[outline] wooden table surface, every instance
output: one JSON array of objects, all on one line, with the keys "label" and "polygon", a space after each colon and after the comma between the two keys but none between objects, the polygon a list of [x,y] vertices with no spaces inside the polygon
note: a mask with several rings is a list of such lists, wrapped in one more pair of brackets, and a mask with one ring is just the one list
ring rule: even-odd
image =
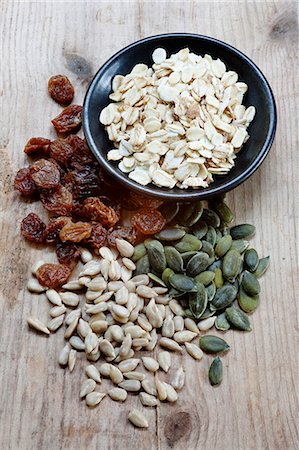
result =
[{"label": "wooden table surface", "polygon": [[[297,33],[296,2],[203,2],[199,1],[171,2],[128,1],[116,2],[22,2],[2,0],[0,16],[1,30],[0,130],[1,236],[0,268],[1,272],[0,381],[0,448],[4,450],[108,449],[251,450],[292,450],[298,447],[298,414],[297,315],[296,302],[298,295],[296,226],[298,222],[298,154],[295,79]],[[46,253],[21,239],[19,232],[19,222],[27,213],[34,211],[46,216],[39,204],[21,200],[13,189],[14,172],[27,163],[21,148],[31,135],[55,137],[49,120],[61,109],[47,97],[46,80],[53,74],[64,73],[72,79],[76,88],[75,102],[81,102],[90,79],[100,65],[117,50],[138,39],[149,35],[175,31],[194,32],[219,38],[239,48],[257,63],[271,84],[277,101],[278,123],[276,138],[270,154],[262,166],[247,182],[229,194],[228,201],[236,215],[237,223],[248,222],[256,224],[257,232],[254,243],[261,255],[271,255],[271,267],[262,282],[261,305],[252,317],[253,331],[249,333],[230,332],[225,335],[232,348],[224,359],[224,381],[220,387],[212,388],[207,381],[208,357],[197,363],[187,356],[174,358],[175,366],[182,364],[186,367],[186,385],[176,404],[163,404],[157,409],[146,409],[150,429],[140,431],[127,424],[127,412],[134,407],[139,407],[138,397],[132,396],[122,405],[105,400],[96,410],[89,410],[77,397],[83,374],[84,360],[80,360],[72,374],[59,368],[56,359],[63,342],[63,329],[49,339],[28,331],[26,319],[31,314],[47,320],[49,306],[44,296],[30,295],[24,288],[32,263]],[[46,259],[54,261],[54,256],[49,249]]]}]

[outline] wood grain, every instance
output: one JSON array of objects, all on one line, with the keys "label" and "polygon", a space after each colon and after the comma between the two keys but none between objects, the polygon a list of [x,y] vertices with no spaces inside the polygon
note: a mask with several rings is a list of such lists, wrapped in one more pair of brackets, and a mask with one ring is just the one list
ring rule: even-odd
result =
[{"label": "wood grain", "polygon": [[[1,27],[0,132],[1,242],[0,266],[1,270],[0,447],[5,450],[53,449],[129,449],[278,450],[294,450],[298,445],[298,390],[298,367],[296,355],[297,332],[298,252],[296,234],[298,227],[298,152],[296,110],[296,51],[297,37],[296,2],[203,2],[199,1],[173,2],[112,1],[108,2],[17,2],[2,0],[0,19]],[[62,330],[50,339],[38,336],[27,329],[26,317],[32,314],[47,320],[48,304],[43,296],[30,295],[24,288],[30,267],[44,252],[25,242],[19,237],[19,221],[30,211],[39,212],[46,217],[40,206],[30,201],[20,201],[12,186],[15,171],[27,162],[21,148],[31,135],[55,137],[49,121],[61,108],[47,98],[46,81],[52,74],[63,73],[71,77],[76,87],[76,102],[81,102],[90,78],[99,66],[118,49],[142,37],[171,31],[194,32],[214,36],[239,48],[258,64],[270,82],[276,98],[279,118],[276,139],[269,156],[261,168],[244,184],[229,194],[229,202],[235,212],[237,223],[250,222],[257,224],[257,235],[253,243],[262,255],[271,254],[271,268],[262,282],[262,303],[252,318],[254,331],[247,334],[229,332],[226,337],[232,348],[224,359],[225,375],[223,384],[217,389],[210,387],[207,381],[208,357],[198,364],[186,356],[173,358],[176,367],[183,363],[186,368],[187,385],[176,404],[145,410],[150,424],[148,431],[136,430],[127,424],[127,413],[133,407],[139,407],[138,398],[133,396],[121,407],[106,398],[97,410],[89,410],[79,401],[77,392],[82,380],[83,358],[71,374],[58,368],[57,357],[63,341]],[[47,260],[55,258],[48,248]]]}]

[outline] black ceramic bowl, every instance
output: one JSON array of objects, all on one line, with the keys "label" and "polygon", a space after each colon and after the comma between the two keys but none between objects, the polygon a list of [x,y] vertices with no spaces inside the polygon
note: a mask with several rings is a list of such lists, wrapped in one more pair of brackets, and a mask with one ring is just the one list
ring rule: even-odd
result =
[{"label": "black ceramic bowl", "polygon": [[[276,129],[276,108],[274,98],[270,86],[262,73],[254,63],[245,55],[233,47],[221,41],[209,37],[193,34],[175,33],[149,37],[134,43],[121,50],[109,59],[97,72],[89,87],[84,101],[83,114],[83,128],[87,143],[101,165],[110,175],[129,188],[143,194],[167,200],[190,201],[197,199],[206,199],[218,194],[224,193],[234,188],[251,176],[264,160],[270,149],[273,141]],[[248,130],[250,137],[237,156],[234,167],[227,175],[214,175],[214,181],[207,188],[191,189],[181,189],[176,187],[172,189],[158,187],[152,184],[143,186],[129,179],[127,175],[119,170],[116,163],[111,162],[106,159],[106,153],[114,146],[109,140],[103,125],[99,124],[99,113],[110,102],[108,96],[111,91],[111,84],[113,77],[117,74],[125,75],[130,72],[137,63],[143,63],[152,66],[151,54],[158,47],[165,48],[168,55],[176,52],[185,47],[189,47],[192,52],[202,55],[207,53],[215,58],[219,57],[226,65],[228,69],[236,71],[239,76],[239,80],[244,82],[249,86],[244,102],[245,106],[254,105],[256,109],[256,115]]]}]

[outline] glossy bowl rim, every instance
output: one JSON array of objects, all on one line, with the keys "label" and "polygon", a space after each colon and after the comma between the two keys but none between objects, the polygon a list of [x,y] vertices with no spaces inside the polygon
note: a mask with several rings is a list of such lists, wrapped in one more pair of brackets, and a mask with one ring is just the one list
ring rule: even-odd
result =
[{"label": "glossy bowl rim", "polygon": [[[94,76],[86,92],[83,104],[83,112],[82,116],[83,126],[83,131],[88,145],[98,161],[111,176],[130,189],[138,192],[144,195],[171,201],[186,201],[203,200],[229,191],[235,188],[248,179],[260,166],[270,151],[275,136],[277,124],[277,110],[274,96],[271,88],[267,80],[262,72],[255,63],[242,52],[229,44],[215,38],[203,35],[192,33],[165,33],[144,38],[130,44],[112,55],[99,69]],[[269,101],[269,109],[270,121],[265,142],[257,155],[245,170],[230,181],[226,182],[217,187],[213,188],[213,182],[209,187],[209,192],[205,191],[205,188],[201,189],[188,190],[182,189],[181,193],[173,193],[162,190],[158,192],[153,191],[150,185],[143,186],[131,180],[125,173],[118,173],[115,168],[100,152],[94,140],[89,126],[88,113],[89,108],[94,89],[97,84],[99,79],[111,63],[116,60],[130,49],[140,45],[142,43],[152,41],[158,41],[162,38],[179,38],[181,37],[188,37],[197,39],[203,42],[212,42],[235,54],[240,59],[245,61],[257,74],[261,81],[267,97]]]}]

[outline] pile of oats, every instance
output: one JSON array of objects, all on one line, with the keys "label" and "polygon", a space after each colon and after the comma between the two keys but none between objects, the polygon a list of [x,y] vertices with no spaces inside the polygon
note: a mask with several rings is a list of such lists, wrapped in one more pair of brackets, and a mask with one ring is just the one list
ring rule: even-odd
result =
[{"label": "pile of oats", "polygon": [[118,168],[136,182],[145,185],[152,183],[160,187],[172,188],[176,186],[183,188],[207,187],[213,180],[213,174],[226,174],[235,165],[234,161],[239,150],[249,137],[247,128],[255,115],[255,106],[245,107],[242,103],[248,87],[245,83],[238,81],[238,73],[229,71],[220,59],[214,59],[208,54],[202,56],[191,53],[189,49],[185,48],[168,58],[165,50],[157,47],[152,56],[154,63],[151,69],[146,64],[137,64],[127,76],[115,75],[112,84],[113,93],[108,97],[114,101],[101,111],[99,119],[106,128],[109,138],[114,144],[114,148],[107,153],[108,160],[119,161]]}]

